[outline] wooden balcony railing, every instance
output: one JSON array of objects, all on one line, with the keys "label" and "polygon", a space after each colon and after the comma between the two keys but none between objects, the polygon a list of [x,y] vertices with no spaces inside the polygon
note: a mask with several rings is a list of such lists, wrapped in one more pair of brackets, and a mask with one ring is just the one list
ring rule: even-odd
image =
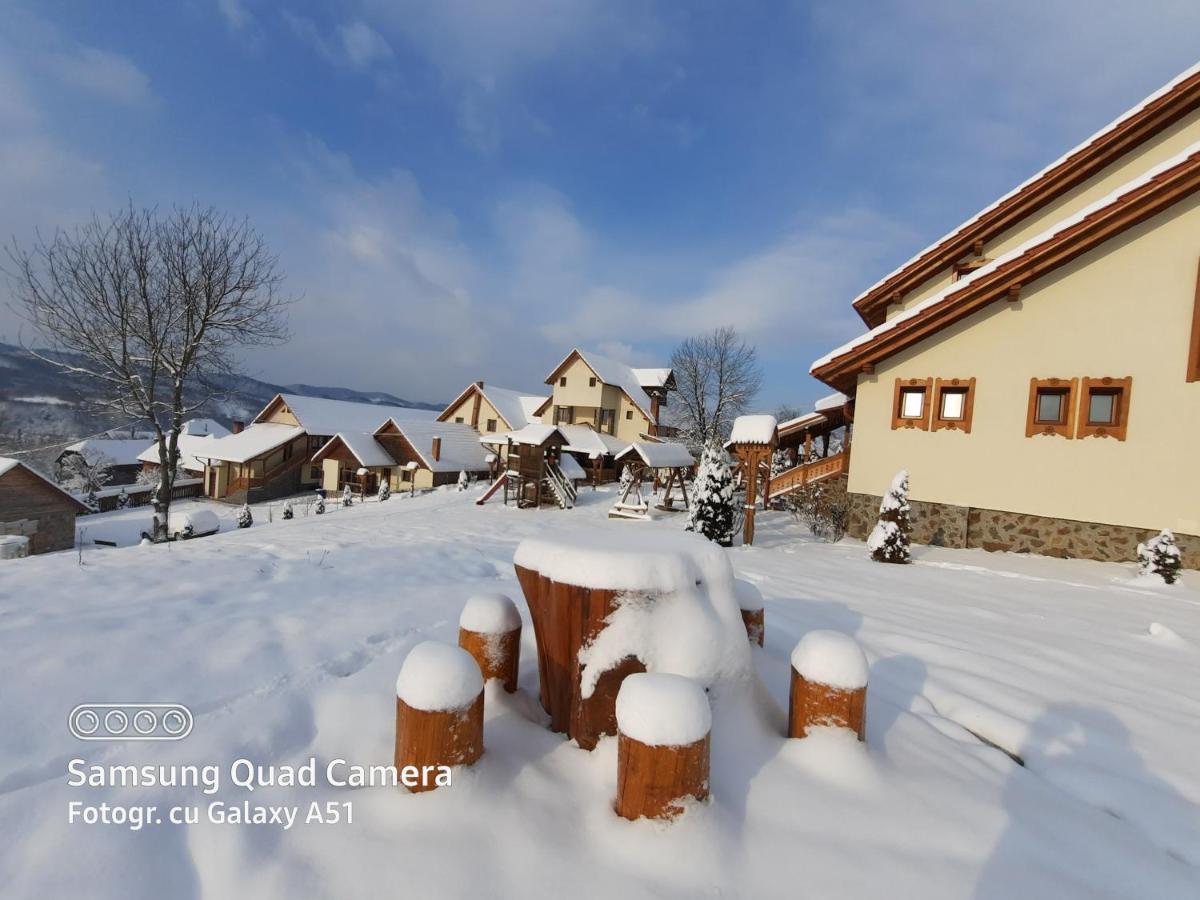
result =
[{"label": "wooden balcony railing", "polygon": [[772,499],[810,484],[843,474],[846,468],[847,454],[843,452],[791,468],[772,477],[764,497],[764,504]]}]

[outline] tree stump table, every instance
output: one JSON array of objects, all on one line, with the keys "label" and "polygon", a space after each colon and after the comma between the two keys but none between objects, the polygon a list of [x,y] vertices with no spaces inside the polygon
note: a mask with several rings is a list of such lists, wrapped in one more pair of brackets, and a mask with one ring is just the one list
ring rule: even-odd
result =
[{"label": "tree stump table", "polygon": [[529,608],[536,638],[541,706],[550,716],[552,729],[576,740],[581,748],[592,750],[601,735],[616,734],[615,703],[620,684],[627,675],[645,671],[645,666],[635,656],[628,656],[602,674],[589,697],[582,697],[581,677],[583,666],[579,660],[579,650],[595,638],[604,627],[604,621],[616,608],[616,600],[622,591],[595,589],[554,581],[536,571],[516,565],[516,572]]}]

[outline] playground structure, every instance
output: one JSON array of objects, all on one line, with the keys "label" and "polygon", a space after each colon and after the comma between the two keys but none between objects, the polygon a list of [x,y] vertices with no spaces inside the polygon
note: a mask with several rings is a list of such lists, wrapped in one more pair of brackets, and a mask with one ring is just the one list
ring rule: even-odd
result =
[{"label": "playground structure", "polygon": [[[686,511],[690,505],[685,481],[695,465],[695,460],[683,444],[665,443],[634,443],[616,455],[617,464],[624,462],[630,472],[630,477],[620,497],[608,513],[610,518],[648,519],[649,504],[643,492],[643,483],[648,476],[653,486],[658,486],[662,471],[667,473],[663,488],[663,497],[655,508],[665,512]],[[677,486],[680,493],[682,505],[678,507],[673,493]]]},{"label": "playground structure", "polygon": [[500,473],[489,489],[475,502],[480,505],[502,490],[505,506],[513,499],[518,508],[537,508],[543,506],[557,506],[563,509],[573,508],[577,497],[576,477],[569,476],[564,470],[570,470],[573,476],[582,477],[582,471],[576,462],[565,454],[563,447],[569,442],[562,431],[555,426],[532,424],[505,435],[505,452]]}]

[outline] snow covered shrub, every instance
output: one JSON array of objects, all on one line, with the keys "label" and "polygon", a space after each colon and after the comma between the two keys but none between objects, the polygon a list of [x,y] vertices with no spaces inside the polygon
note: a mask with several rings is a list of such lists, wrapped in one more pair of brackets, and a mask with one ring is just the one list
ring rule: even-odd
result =
[{"label": "snow covered shrub", "polygon": [[350,507],[353,503],[353,492],[351,487],[348,483],[344,488],[341,500],[341,505],[344,507]]},{"label": "snow covered shrub", "polygon": [[734,528],[733,478],[724,450],[717,446],[709,445],[704,448],[697,477],[694,483],[692,502],[686,527],[723,546],[731,546]]},{"label": "snow covered shrub", "polygon": [[622,494],[623,494],[633,480],[633,474],[632,467],[627,464],[621,470],[619,482],[619,487]]},{"label": "snow covered shrub", "polygon": [[389,499],[391,492],[389,480],[385,478],[380,481],[377,497],[379,502],[383,502]]},{"label": "snow covered shrub", "polygon": [[195,528],[192,522],[188,521],[179,532],[179,537],[184,540],[191,539],[195,533]]},{"label": "snow covered shrub", "polygon": [[849,511],[849,500],[844,481],[833,481],[809,484],[788,493],[780,500],[780,505],[789,512],[801,523],[808,526],[812,534],[827,542],[837,542],[846,534]]},{"label": "snow covered shrub", "polygon": [[790,455],[784,450],[778,449],[773,452],[771,460],[771,476],[773,477],[793,467]]},{"label": "snow covered shrub", "polygon": [[248,503],[244,503],[237,513],[236,521],[238,528],[249,528],[253,523],[253,517]]},{"label": "snow covered shrub", "polygon": [[128,507],[130,503],[130,497],[123,486],[117,498],[117,508],[124,509]]},{"label": "snow covered shrub", "polygon": [[284,502],[282,509],[282,519],[287,520],[293,519],[294,513],[292,502],[288,500]]},{"label": "snow covered shrub", "polygon": [[469,484],[469,477],[465,471],[460,471],[456,484],[458,491],[465,491]]},{"label": "snow covered shrub", "polygon": [[910,548],[910,505],[908,499],[908,472],[902,469],[893,479],[887,493],[881,502],[879,520],[869,536],[867,544],[874,561],[905,564],[911,561]]},{"label": "snow covered shrub", "polygon": [[314,508],[314,514],[319,515],[323,514],[325,511],[325,498],[322,496],[318,496]]},{"label": "snow covered shrub", "polygon": [[1145,543],[1140,543],[1137,548],[1137,554],[1140,573],[1145,576],[1160,577],[1167,585],[1174,584],[1178,579],[1182,564],[1181,552],[1171,529],[1165,529]]}]

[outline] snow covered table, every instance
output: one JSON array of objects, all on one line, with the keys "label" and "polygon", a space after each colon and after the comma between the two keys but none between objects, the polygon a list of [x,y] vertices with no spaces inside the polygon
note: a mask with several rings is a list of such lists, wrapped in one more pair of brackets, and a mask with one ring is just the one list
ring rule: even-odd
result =
[{"label": "snow covered table", "polygon": [[692,533],[630,533],[615,529],[591,529],[554,537],[526,539],[518,547],[513,560],[535,630],[541,704],[551,718],[551,729],[565,733],[585,749],[593,749],[601,736],[617,732],[616,699],[621,683],[629,674],[648,671],[687,675],[707,687],[720,678],[749,670],[749,652],[731,567],[723,549]]}]

